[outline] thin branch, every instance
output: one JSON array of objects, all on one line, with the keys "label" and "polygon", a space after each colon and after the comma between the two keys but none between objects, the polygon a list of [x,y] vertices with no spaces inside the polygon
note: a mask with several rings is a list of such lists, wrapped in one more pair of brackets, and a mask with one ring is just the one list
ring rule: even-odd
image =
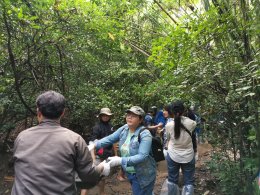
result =
[{"label": "thin branch", "polygon": [[62,87],[62,92],[65,93],[65,83],[63,65],[63,55],[61,50],[58,44],[55,44],[56,47],[58,51],[59,56],[60,70],[61,77]]},{"label": "thin branch", "polygon": [[30,47],[28,43],[27,46],[27,65],[28,63],[30,70],[31,68],[31,72],[36,83],[37,83],[38,87],[41,87],[42,88],[39,83],[37,79],[37,75],[36,77],[35,72],[33,66],[31,65],[30,58]]},{"label": "thin branch", "polygon": [[125,43],[129,45],[135,49],[139,51],[143,54],[147,56],[148,58],[151,54],[145,51],[139,47],[132,43],[128,40],[125,39],[125,41],[124,39]]},{"label": "thin branch", "polygon": [[178,25],[178,22],[165,10],[160,3],[155,0],[153,1],[160,7],[162,11],[166,13],[171,20],[177,25]]}]

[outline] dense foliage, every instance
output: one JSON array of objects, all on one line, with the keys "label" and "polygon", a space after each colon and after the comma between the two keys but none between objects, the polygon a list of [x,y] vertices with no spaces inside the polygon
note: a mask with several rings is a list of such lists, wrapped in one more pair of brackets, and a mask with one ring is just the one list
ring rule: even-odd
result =
[{"label": "dense foliage", "polygon": [[122,124],[125,109],[132,105],[140,105],[146,109],[152,105],[160,106],[178,98],[185,100],[187,105],[196,104],[198,111],[207,120],[205,132],[209,141],[218,149],[210,164],[213,172],[219,180],[222,194],[245,194],[253,191],[251,184],[260,162],[259,150],[260,130],[259,124],[260,78],[259,60],[260,56],[259,45],[260,41],[259,30],[260,9],[259,0],[225,0],[181,1],[165,0],[159,1],[95,0],[91,1],[83,0],[43,0],[39,1],[25,0],[2,0],[0,4],[0,19],[1,23],[0,34],[0,132],[11,132],[19,122],[35,115],[35,99],[40,92],[50,89],[60,91],[68,99],[68,111],[64,122],[71,128],[79,132],[89,131],[98,108],[109,106],[115,114],[113,124]]}]

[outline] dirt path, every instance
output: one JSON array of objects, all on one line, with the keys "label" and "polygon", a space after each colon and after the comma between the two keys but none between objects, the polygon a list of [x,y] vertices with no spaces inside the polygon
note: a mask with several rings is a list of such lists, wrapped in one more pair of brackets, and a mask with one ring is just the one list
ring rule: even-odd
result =
[{"label": "dirt path", "polygon": [[[210,159],[210,155],[212,151],[212,146],[209,144],[199,144],[198,147],[199,156],[199,160],[196,162],[195,183],[195,194],[202,195],[213,195],[220,194],[217,190],[217,186],[215,182],[215,178],[211,176],[210,172],[206,165],[206,162]],[[116,174],[114,174],[110,178],[106,180],[106,184],[105,191],[107,195],[129,195],[131,194],[131,190],[130,185],[127,181],[121,182],[116,179]],[[158,164],[156,182],[154,189],[154,194],[156,195],[160,195],[160,194],[163,184],[167,177],[167,166],[166,161],[163,161],[159,163]],[[96,187],[92,189],[91,189],[89,193],[89,195],[98,195],[98,188]],[[180,177],[180,180],[182,180],[182,177]]]},{"label": "dirt path", "polygon": [[[195,194],[202,195],[206,195],[211,194],[209,195],[221,194],[217,190],[217,185],[215,182],[215,178],[211,176],[210,172],[205,163],[210,159],[210,155],[212,151],[212,146],[209,144],[198,144],[199,159],[196,164],[195,183]],[[122,182],[116,179],[117,174],[113,174],[110,178],[106,179],[106,184],[105,191],[107,195],[126,195],[131,194],[131,190],[130,185],[126,180]],[[0,162],[0,190],[0,194],[6,195],[10,194],[13,180],[13,175],[12,171],[8,170],[7,161],[7,157],[4,161]],[[165,161],[161,161],[163,162],[158,163],[156,183],[154,189],[154,195],[160,195],[161,190],[164,182],[167,177],[167,166]],[[89,191],[88,195],[98,195],[98,187],[95,187]],[[181,176],[179,180],[182,180]]]}]

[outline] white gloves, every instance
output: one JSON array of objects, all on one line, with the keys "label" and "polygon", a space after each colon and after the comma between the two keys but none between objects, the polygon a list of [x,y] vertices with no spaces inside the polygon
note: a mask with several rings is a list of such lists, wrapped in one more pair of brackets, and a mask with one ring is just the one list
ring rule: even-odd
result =
[{"label": "white gloves", "polygon": [[101,175],[108,176],[110,172],[110,165],[108,161],[107,163],[105,160],[99,164],[103,166],[103,170],[101,174]]},{"label": "white gloves", "polygon": [[94,150],[95,146],[96,148],[96,141],[97,143],[98,139],[93,140],[95,141],[89,141],[89,143],[88,147],[89,151]]},{"label": "white gloves", "polygon": [[110,167],[113,167],[121,165],[122,159],[121,157],[117,156],[112,156],[114,157],[109,157],[108,160],[109,165],[110,163]]},{"label": "white gloves", "polygon": [[94,150],[95,147],[95,143],[92,141],[90,141],[88,147],[89,151]]}]

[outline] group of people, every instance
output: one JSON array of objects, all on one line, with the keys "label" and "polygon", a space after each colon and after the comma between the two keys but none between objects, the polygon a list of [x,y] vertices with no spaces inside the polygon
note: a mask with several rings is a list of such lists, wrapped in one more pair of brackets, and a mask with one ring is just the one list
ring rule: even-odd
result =
[{"label": "group of people", "polygon": [[[19,194],[76,194],[75,176],[76,172],[82,182],[87,183],[90,188],[98,184],[100,188],[100,194],[104,193],[104,176],[109,176],[110,169],[114,167],[121,167],[121,174],[127,178],[131,185],[133,195],[152,195],[154,186],[156,179],[156,163],[151,152],[152,140],[156,133],[161,133],[164,138],[164,152],[167,163],[168,171],[168,195],[178,195],[180,191],[178,186],[179,172],[180,168],[183,174],[184,182],[182,193],[186,195],[194,194],[195,152],[194,152],[191,134],[196,127],[196,122],[188,117],[184,116],[185,110],[183,103],[180,101],[175,101],[165,106],[163,111],[155,112],[155,106],[152,120],[157,122],[146,123],[148,117],[142,108],[138,106],[133,106],[126,110],[125,120],[126,124],[115,130],[110,123],[111,116],[113,115],[109,108],[104,108],[100,110],[98,124],[94,127],[91,142],[87,145],[81,136],[68,129],[61,127],[60,120],[64,114],[65,104],[65,99],[63,95],[54,91],[48,91],[38,96],[36,101],[37,111],[37,116],[39,124],[20,133],[15,142],[13,159],[15,167],[15,179],[12,191],[12,195]],[[118,143],[118,151],[113,149],[113,145]],[[87,190],[83,189],[82,194],[87,194]],[[116,152],[120,153],[115,156]]]}]

